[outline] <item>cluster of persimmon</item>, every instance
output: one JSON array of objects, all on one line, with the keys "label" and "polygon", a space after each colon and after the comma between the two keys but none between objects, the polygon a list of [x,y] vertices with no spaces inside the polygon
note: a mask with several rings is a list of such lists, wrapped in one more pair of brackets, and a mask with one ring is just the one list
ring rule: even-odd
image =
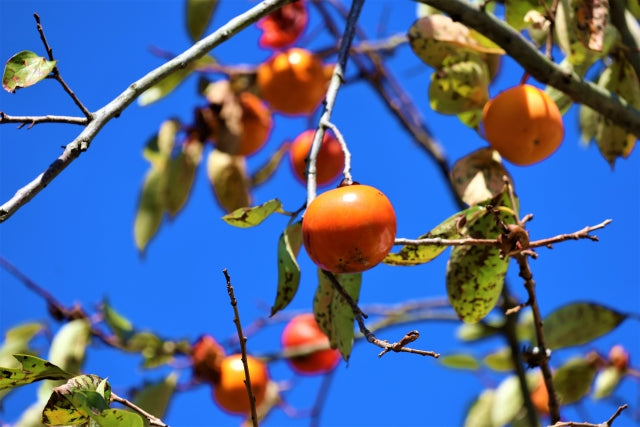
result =
[{"label": "cluster of persimmon", "polygon": [[[223,410],[231,414],[248,415],[251,411],[251,405],[245,381],[246,380],[244,364],[240,353],[226,355],[225,351],[211,335],[203,335],[192,346],[191,357],[193,376],[198,381],[211,384],[213,400]],[[314,375],[325,374],[336,368],[341,357],[339,351],[329,347],[329,341],[318,325],[312,313],[294,316],[283,329],[281,338],[283,354],[288,354],[287,363],[297,373],[303,375]],[[272,383],[266,363],[261,359],[247,354],[246,361],[249,372],[252,393],[257,408],[268,400],[270,390],[277,390],[277,387],[269,387]]]}]

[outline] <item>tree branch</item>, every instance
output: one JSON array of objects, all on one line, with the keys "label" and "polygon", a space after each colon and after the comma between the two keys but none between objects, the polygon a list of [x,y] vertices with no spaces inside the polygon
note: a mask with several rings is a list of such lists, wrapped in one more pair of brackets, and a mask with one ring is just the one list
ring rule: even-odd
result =
[{"label": "tree branch", "polygon": [[83,152],[88,149],[92,141],[103,127],[112,119],[118,116],[139,96],[145,91],[172,73],[187,66],[188,64],[201,57],[243,29],[292,0],[265,0],[246,12],[232,19],[209,36],[196,43],[191,47],[171,60],[153,70],[132,84],[112,101],[93,114],[94,118],[80,134],[71,142],[67,144],[62,154],[42,173],[29,183],[17,191],[14,196],[0,207],[0,222],[4,222],[41,191],[64,169]]},{"label": "tree branch", "polygon": [[35,125],[41,123],[60,123],[82,125],[88,125],[89,119],[85,117],[59,116],[54,115],[38,116],[10,116],[1,111],[0,112],[0,124],[11,123],[20,123],[19,129],[28,124],[28,129],[32,128]]},{"label": "tree branch", "polygon": [[500,46],[532,76],[540,82],[551,86],[567,94],[573,101],[590,107],[636,136],[640,138],[640,111],[633,108],[627,102],[606,90],[590,82],[585,80],[575,73],[564,70],[544,56],[536,47],[502,20],[481,10],[478,6],[462,0],[416,0],[422,3],[432,6],[450,15],[452,19],[478,31]]},{"label": "tree branch", "polygon": [[149,425],[153,426],[162,427],[169,427],[161,419],[156,417],[143,409],[136,405],[132,402],[115,394],[116,393],[111,392],[111,400],[119,403],[123,405],[128,407],[143,416],[149,421]]}]

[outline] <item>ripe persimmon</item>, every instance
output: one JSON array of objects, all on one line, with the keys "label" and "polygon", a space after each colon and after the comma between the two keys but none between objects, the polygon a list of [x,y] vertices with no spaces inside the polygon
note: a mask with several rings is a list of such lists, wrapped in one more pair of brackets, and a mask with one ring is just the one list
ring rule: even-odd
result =
[{"label": "ripe persimmon", "polygon": [[[238,414],[247,414],[251,411],[251,407],[247,390],[245,384],[245,375],[244,368],[240,354],[234,354],[224,358],[221,363],[220,380],[213,387],[213,396],[218,406],[229,413]],[[264,401],[269,381],[269,376],[265,363],[253,357],[248,355],[247,360],[251,383],[252,392],[255,398],[256,408]]]},{"label": "ripe persimmon", "polygon": [[325,94],[328,82],[321,59],[307,50],[299,48],[292,48],[285,51],[277,53],[258,66],[256,78],[256,83],[261,96],[273,109],[282,113],[293,115],[300,114],[310,114],[317,108]]},{"label": "ripe persimmon", "polygon": [[239,146],[236,155],[249,156],[256,153],[266,142],[273,126],[273,122],[270,111],[260,98],[249,92],[243,92],[238,95],[238,99],[242,110],[241,122],[242,128]]},{"label": "ripe persimmon", "polygon": [[[326,185],[335,180],[344,168],[344,154],[338,140],[331,134],[327,131],[324,136],[321,147],[316,160],[316,181],[318,185]],[[308,130],[301,133],[293,142],[290,148],[289,153],[290,164],[295,175],[302,183],[306,183],[306,170],[307,164],[306,160],[310,150],[315,134],[315,130]]]},{"label": "ripe persimmon", "polygon": [[549,397],[546,385],[543,378],[542,374],[540,373],[538,378],[538,382],[535,388],[531,392],[530,397],[533,404],[538,413],[543,414],[549,414]]},{"label": "ripe persimmon", "polygon": [[222,361],[225,356],[224,350],[211,335],[202,335],[193,345],[191,351],[191,358],[193,369],[193,374],[197,379],[211,383],[215,383],[219,381]]},{"label": "ripe persimmon", "polygon": [[319,327],[313,314],[311,313],[305,313],[294,317],[288,322],[283,331],[281,338],[282,345],[285,350],[293,350],[304,347],[327,345],[326,349],[316,351],[310,354],[302,356],[297,356],[287,359],[293,370],[301,374],[311,375],[328,373],[336,367],[341,357],[340,352],[336,349],[328,348],[329,343],[329,339]]},{"label": "ripe persimmon", "polygon": [[517,165],[531,165],[547,158],[560,146],[564,135],[564,128],[561,113],[553,100],[543,91],[531,85],[522,84],[503,91],[484,105],[482,116],[482,121],[486,138],[491,146],[500,153],[503,158]]},{"label": "ripe persimmon", "polygon": [[393,247],[396,231],[396,216],[390,201],[382,192],[371,186],[355,184],[332,189],[317,196],[308,206],[302,222],[303,244],[309,256],[316,265],[325,270],[337,273],[353,273],[368,270],[382,261]]},{"label": "ripe persimmon", "polygon": [[271,48],[276,49],[285,47],[294,43],[304,31],[308,21],[308,14],[304,0],[298,0],[298,1],[288,4],[275,11],[258,21],[257,26],[263,33],[259,39],[259,46],[263,48]]}]

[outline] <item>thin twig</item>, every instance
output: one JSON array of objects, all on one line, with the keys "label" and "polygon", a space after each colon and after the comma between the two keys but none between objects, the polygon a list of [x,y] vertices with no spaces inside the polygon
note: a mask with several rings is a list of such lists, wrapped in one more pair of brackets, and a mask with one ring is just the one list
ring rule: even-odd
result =
[{"label": "thin twig", "polygon": [[613,422],[624,410],[628,408],[628,404],[625,404],[617,408],[616,412],[606,421],[602,423],[598,424],[587,423],[583,422],[571,422],[573,421],[565,422],[557,422],[549,427],[610,427],[613,423]]},{"label": "thin twig", "polygon": [[547,84],[565,93],[575,102],[591,107],[616,124],[623,127],[631,133],[640,138],[640,112],[623,100],[577,74],[563,69],[548,59],[529,41],[505,22],[492,14],[482,11],[478,6],[463,0],[416,0],[422,3],[432,6],[452,16],[461,23],[479,32],[490,39],[504,50],[512,58],[517,62],[534,78],[543,84]]},{"label": "thin twig", "polygon": [[19,129],[29,124],[28,129],[31,129],[34,125],[42,123],[58,123],[82,125],[87,125],[89,121],[86,117],[60,116],[53,115],[39,116],[12,116],[8,115],[3,112],[0,112],[0,124],[11,123],[20,123]]},{"label": "thin twig", "polygon": [[88,149],[92,141],[102,128],[112,119],[120,115],[137,97],[170,74],[203,56],[219,45],[228,40],[235,34],[282,6],[293,0],[265,0],[244,13],[233,18],[214,32],[164,64],[151,71],[141,78],[127,87],[122,93],[106,105],[94,113],[94,118],[72,142],[66,145],[64,151],[48,168],[29,183],[18,190],[15,195],[0,207],[0,222],[4,222],[41,191],[61,172],[83,152]]},{"label": "thin twig", "polygon": [[[309,205],[316,195],[316,161],[325,133],[325,129],[331,126],[331,116],[340,86],[344,81],[344,73],[346,69],[347,62],[358,19],[365,0],[353,0],[343,35],[341,39],[337,62],[334,68],[332,77],[329,84],[322,114],[320,118],[318,128],[315,134],[311,149],[309,155],[309,161],[307,167],[307,205]],[[348,151],[345,154],[345,171],[350,170],[350,165],[347,163],[350,159]],[[344,179],[348,179],[346,173]]]},{"label": "thin twig", "polygon": [[245,384],[249,399],[251,411],[251,418],[254,427],[258,427],[258,420],[255,395],[253,394],[247,357],[246,343],[247,339],[244,335],[240,319],[239,312],[230,276],[226,268],[222,270],[226,280],[227,290],[234,313],[234,322],[236,327],[242,354],[241,359],[243,364],[245,375]]},{"label": "thin twig", "polygon": [[353,182],[352,176],[350,171],[351,167],[351,155],[345,140],[342,134],[336,125],[331,122],[326,122],[325,126],[332,131],[338,142],[340,143],[344,157],[344,166],[343,170],[344,182],[347,184],[352,184]]},{"label": "thin twig", "polygon": [[163,427],[170,427],[165,423],[159,418],[149,413],[132,402],[115,394],[116,393],[111,392],[111,400],[119,403],[137,412],[148,420],[150,425],[154,426]]}]

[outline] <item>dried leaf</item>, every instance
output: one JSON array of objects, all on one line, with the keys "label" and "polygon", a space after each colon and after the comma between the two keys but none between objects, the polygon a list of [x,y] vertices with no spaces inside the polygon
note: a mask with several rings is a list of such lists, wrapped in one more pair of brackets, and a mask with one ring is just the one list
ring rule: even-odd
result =
[{"label": "dried leaf", "polygon": [[499,154],[494,150],[490,148],[481,148],[458,160],[453,166],[451,170],[451,180],[458,196],[466,203],[471,206],[485,202],[503,192],[505,184],[503,179],[506,175],[510,182],[513,182],[509,174],[502,164]]},{"label": "dried leaf", "polygon": [[246,161],[244,157],[240,156],[232,156],[216,149],[211,151],[208,157],[207,166],[208,177],[213,189],[215,195],[220,205],[225,211],[230,212],[240,208],[250,206],[251,202],[249,180],[246,170]]}]

